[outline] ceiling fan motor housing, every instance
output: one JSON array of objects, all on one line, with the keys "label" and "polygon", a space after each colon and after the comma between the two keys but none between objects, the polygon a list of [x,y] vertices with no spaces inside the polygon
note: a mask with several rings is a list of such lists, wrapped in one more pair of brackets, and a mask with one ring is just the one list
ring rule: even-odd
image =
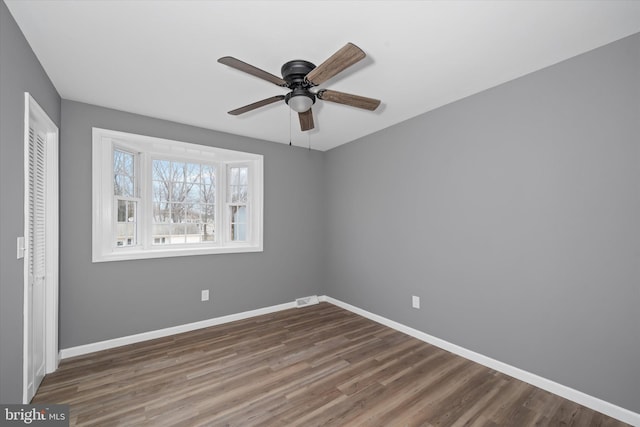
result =
[{"label": "ceiling fan motor housing", "polygon": [[305,81],[305,77],[309,72],[315,68],[314,64],[308,61],[302,60],[295,60],[285,63],[280,70],[284,80],[287,82],[291,92],[285,95],[285,102],[289,105],[293,107],[289,102],[291,99],[300,96],[304,96],[312,100],[310,105],[307,101],[303,103],[304,107],[299,107],[293,108],[297,111],[309,107],[315,103],[316,97],[309,89],[311,85]]},{"label": "ceiling fan motor housing", "polygon": [[311,87],[305,80],[305,76],[316,67],[313,63],[303,60],[293,60],[284,64],[281,68],[281,73],[284,80],[288,83],[290,88],[297,86],[302,86]]}]

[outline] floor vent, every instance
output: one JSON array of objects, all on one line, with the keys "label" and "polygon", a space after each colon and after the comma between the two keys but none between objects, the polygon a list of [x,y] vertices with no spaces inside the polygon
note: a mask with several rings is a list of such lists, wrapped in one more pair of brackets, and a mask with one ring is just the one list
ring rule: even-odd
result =
[{"label": "floor vent", "polygon": [[296,307],[299,308],[311,305],[319,304],[319,300],[316,294],[311,296],[296,299]]}]

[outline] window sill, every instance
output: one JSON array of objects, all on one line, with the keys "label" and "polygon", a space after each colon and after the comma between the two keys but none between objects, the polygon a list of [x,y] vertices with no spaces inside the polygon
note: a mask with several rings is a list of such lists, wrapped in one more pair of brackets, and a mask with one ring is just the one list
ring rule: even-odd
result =
[{"label": "window sill", "polygon": [[240,253],[263,252],[263,248],[261,245],[249,244],[231,246],[199,248],[190,247],[180,248],[158,248],[143,250],[131,248],[124,249],[104,254],[93,254],[92,263],[104,262],[133,260],[159,258],[178,257],[183,256],[206,255]]}]

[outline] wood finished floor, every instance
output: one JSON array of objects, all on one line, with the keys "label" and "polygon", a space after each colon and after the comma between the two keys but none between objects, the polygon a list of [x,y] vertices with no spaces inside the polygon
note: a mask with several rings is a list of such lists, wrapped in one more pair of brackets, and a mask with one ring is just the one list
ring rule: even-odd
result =
[{"label": "wood finished floor", "polygon": [[414,426],[531,426],[625,426],[621,422],[327,303],[289,310],[64,360],[56,372],[46,377],[32,403],[70,403],[71,426],[247,426],[262,425],[285,426]]}]

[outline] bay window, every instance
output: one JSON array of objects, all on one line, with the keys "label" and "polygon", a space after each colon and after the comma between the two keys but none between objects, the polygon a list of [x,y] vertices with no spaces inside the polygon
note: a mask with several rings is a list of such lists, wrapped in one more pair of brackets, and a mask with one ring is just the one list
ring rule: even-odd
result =
[{"label": "bay window", "polygon": [[93,132],[93,262],[189,255],[262,251],[263,160],[261,155],[95,128]]}]

